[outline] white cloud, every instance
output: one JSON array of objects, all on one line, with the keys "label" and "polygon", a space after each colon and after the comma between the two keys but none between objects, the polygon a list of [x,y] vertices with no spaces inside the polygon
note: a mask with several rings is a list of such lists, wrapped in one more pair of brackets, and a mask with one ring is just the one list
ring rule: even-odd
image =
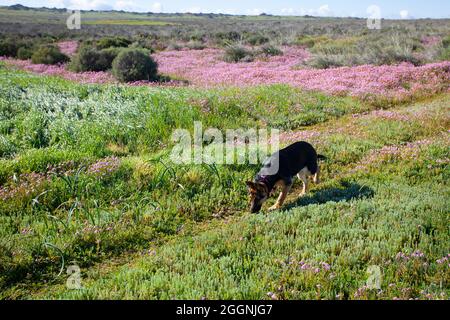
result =
[{"label": "white cloud", "polygon": [[161,13],[162,11],[162,4],[158,2],[156,2],[152,4],[151,8],[151,12],[156,13]]},{"label": "white cloud", "polygon": [[331,9],[328,4],[323,4],[325,5],[322,5],[316,9],[310,9],[300,8],[297,12],[301,15],[322,16],[333,16],[333,13]]},{"label": "white cloud", "polygon": [[[114,2],[106,0],[49,0],[47,6],[50,7],[66,8],[74,10],[76,9],[81,10],[119,10],[136,12],[140,12],[147,11],[146,9],[140,6],[133,0],[118,0]],[[153,12],[162,12],[162,7],[160,3],[154,3],[151,7]]]},{"label": "white cloud", "polygon": [[409,17],[409,13],[408,10],[401,10],[400,13],[400,17],[403,19],[407,19]]},{"label": "white cloud", "polygon": [[321,5],[317,11],[318,15],[321,16],[327,16],[331,15],[331,11],[329,7],[329,5],[322,5],[322,7]]},{"label": "white cloud", "polygon": [[69,1],[64,1],[64,4],[65,2],[67,8],[71,9],[86,10],[112,10],[114,5],[110,5],[107,0],[71,0]]},{"label": "white cloud", "polygon": [[248,9],[247,12],[248,15],[259,15],[263,13],[264,12],[263,10],[258,8],[253,8],[255,9]]},{"label": "white cloud", "polygon": [[47,7],[52,8],[54,7],[59,8],[65,8],[67,5],[67,1],[61,0],[49,0],[48,3]]},{"label": "white cloud", "polygon": [[220,14],[229,14],[234,15],[232,14],[237,14],[238,10],[234,9],[230,9],[230,8],[228,9],[216,9],[212,11],[211,12],[211,13]]},{"label": "white cloud", "polygon": [[115,10],[134,11],[140,11],[141,9],[139,6],[134,3],[134,1],[130,0],[119,0],[114,4],[114,8]]},{"label": "white cloud", "polygon": [[289,14],[293,14],[297,11],[295,9],[291,8],[283,8],[282,10],[281,8],[281,13],[284,14],[291,15]]},{"label": "white cloud", "polygon": [[183,11],[183,12],[194,13],[203,13],[205,10],[200,7],[191,7],[191,8],[184,10]]}]

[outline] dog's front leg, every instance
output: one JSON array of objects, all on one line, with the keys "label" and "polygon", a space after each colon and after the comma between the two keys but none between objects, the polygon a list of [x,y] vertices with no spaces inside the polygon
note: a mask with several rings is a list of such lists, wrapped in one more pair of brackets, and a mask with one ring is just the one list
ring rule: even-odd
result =
[{"label": "dog's front leg", "polygon": [[292,184],[288,185],[283,185],[282,190],[275,204],[269,208],[270,211],[278,209],[282,206],[287,196],[287,195],[291,188]]}]

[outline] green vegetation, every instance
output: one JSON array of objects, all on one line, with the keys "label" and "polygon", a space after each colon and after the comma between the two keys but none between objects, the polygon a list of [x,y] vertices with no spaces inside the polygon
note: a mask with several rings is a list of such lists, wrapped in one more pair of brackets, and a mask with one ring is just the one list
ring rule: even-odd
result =
[{"label": "green vegetation", "polygon": [[60,51],[58,47],[51,45],[41,45],[38,49],[34,51],[31,57],[32,62],[36,64],[46,64],[50,65],[67,62],[70,60],[69,57],[62,53]]},{"label": "green vegetation", "polygon": [[[359,99],[303,90],[288,85],[216,88],[131,86],[126,84],[78,84],[58,77],[33,75],[0,62],[0,299],[448,299],[450,295],[450,244],[448,209],[450,207],[450,93],[443,89],[446,82],[437,82],[440,90],[421,91],[406,81],[401,88],[416,90],[409,100],[390,99],[379,94]],[[303,46],[312,54],[308,64],[316,68],[370,64],[419,64],[450,59],[449,20],[383,20],[383,30],[367,30],[365,19],[83,11],[82,30],[70,31],[65,27],[67,12],[64,9],[32,9],[17,5],[0,9],[0,56],[32,60],[33,63],[55,64],[69,61],[59,48],[62,39],[67,46],[61,46],[72,59],[66,66],[76,72],[109,71],[121,82],[148,80],[165,81],[157,71],[157,64],[148,54],[164,50],[225,48],[224,61],[247,62],[282,54],[283,46]],[[261,214],[249,214],[245,181],[252,178],[260,166],[247,163],[223,164],[174,164],[171,153],[176,142],[172,138],[175,129],[186,129],[193,134],[194,122],[201,122],[204,130],[217,127],[225,135],[226,129],[279,129],[282,146],[301,139],[312,143],[328,160],[321,162],[321,184],[313,185],[307,196],[299,197],[300,187],[296,181],[283,209],[268,213],[267,208],[275,202],[274,196],[264,206]],[[81,266],[82,289],[70,290],[66,286],[68,264]],[[381,289],[367,287],[368,271],[373,265],[381,269]],[[245,152],[245,146],[238,146],[238,152]]]},{"label": "green vegetation", "polygon": [[77,72],[96,71],[105,71],[111,69],[113,60],[115,59],[121,50],[121,48],[111,47],[104,49],[99,50],[94,47],[84,46],[78,50],[76,55],[72,58],[68,68],[73,71]]},{"label": "green vegetation", "polygon": [[153,81],[158,79],[157,68],[157,63],[151,58],[146,50],[140,49],[124,49],[119,53],[112,63],[112,71],[114,75],[119,81],[126,82],[137,81],[142,80]]},{"label": "green vegetation", "polygon": [[160,21],[138,20],[102,20],[98,19],[100,20],[93,20],[84,22],[89,25],[128,25],[135,26],[133,25],[153,26],[167,26],[176,25],[176,24],[168,22]]},{"label": "green vegetation", "polygon": [[[0,240],[2,297],[91,298],[220,298],[287,299],[310,298],[343,299],[448,298],[448,265],[436,262],[448,253],[447,209],[449,205],[448,134],[449,119],[446,107],[450,98],[448,93],[428,101],[400,106],[386,114],[366,113],[375,107],[347,97],[333,97],[283,86],[266,86],[244,89],[232,88],[216,89],[170,88],[166,89],[103,85],[81,85],[55,78],[34,76],[2,67],[0,71],[0,156]],[[245,182],[259,167],[252,165],[176,165],[170,162],[171,135],[174,128],[193,129],[193,121],[202,121],[204,128],[274,127],[294,131],[282,136],[282,143],[305,126],[308,138],[328,159],[322,166],[322,182],[304,198],[297,198],[297,185],[281,212],[248,215]],[[73,261],[82,267],[83,290],[66,290],[64,276],[58,276],[60,270]],[[379,265],[383,273],[382,292],[364,288],[369,265]],[[306,112],[292,112],[300,104]],[[118,266],[108,264],[114,258]]]},{"label": "green vegetation", "polygon": [[[424,48],[418,39],[409,31],[392,29],[392,30],[379,34],[367,35],[360,37],[341,37],[334,39],[328,39],[324,37],[308,38],[304,38],[300,39],[300,43],[304,43],[305,46],[310,47],[314,55],[309,64],[317,68],[322,68],[359,65],[365,64],[384,65],[397,64],[403,62],[409,62],[415,65],[419,65],[424,64],[427,60],[426,55],[423,54]],[[436,52],[433,52],[433,60],[437,59]]]},{"label": "green vegetation", "polygon": [[250,62],[254,60],[253,52],[244,47],[240,45],[229,45],[225,50],[224,61],[229,62]]}]

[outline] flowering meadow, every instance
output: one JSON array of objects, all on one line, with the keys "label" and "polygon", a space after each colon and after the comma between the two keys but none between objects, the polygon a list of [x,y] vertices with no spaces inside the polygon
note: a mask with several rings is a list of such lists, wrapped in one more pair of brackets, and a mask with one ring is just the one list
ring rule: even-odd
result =
[{"label": "flowering meadow", "polygon": [[[118,86],[106,80],[101,84],[86,80],[71,81],[52,73],[31,74],[0,62],[0,298],[151,299],[373,299],[448,299],[449,295],[448,174],[450,137],[449,94],[444,92],[418,102],[385,105],[383,110],[361,98],[308,91],[289,85],[270,85],[231,87],[201,85],[164,87],[140,85]],[[279,127],[281,146],[300,139],[311,142],[328,159],[321,163],[321,184],[313,185],[307,196],[299,197],[301,186],[296,181],[283,209],[270,213],[265,210],[275,201],[272,197],[259,215],[248,214],[246,182],[259,169],[258,165],[177,165],[171,162],[172,133],[175,128],[191,129],[195,120],[223,131],[230,128]],[[67,290],[65,271],[68,261],[81,266],[83,290]],[[255,65],[265,63],[277,68],[297,55],[293,53],[250,63]],[[381,268],[379,286],[374,287],[368,279],[368,270],[372,265]],[[107,267],[100,274],[98,266]]]},{"label": "flowering meadow", "polygon": [[[300,16],[155,13],[83,10],[80,30],[65,29],[68,14],[65,9],[13,6],[0,7],[0,299],[181,299],[204,300],[222,299],[279,300],[448,300],[450,296],[450,244],[449,221],[450,195],[450,19],[383,19],[381,31],[367,29],[366,19]],[[307,193],[296,178],[283,206],[271,212],[280,190],[274,189],[258,214],[250,214],[248,181],[254,178],[269,154],[296,141],[309,141],[320,155],[320,183],[311,182]],[[211,163],[214,143],[224,139],[224,159],[259,151],[259,164],[250,157],[233,164]],[[201,164],[195,151],[189,163],[173,161],[192,153],[183,144],[180,156],[180,130],[196,142],[200,130],[203,136]],[[80,289],[74,289],[72,269],[80,269]],[[256,131],[266,133],[255,147],[250,136]]]},{"label": "flowering meadow", "polygon": [[389,97],[396,100],[403,100],[418,95],[430,95],[449,89],[450,69],[450,62],[436,63],[418,67],[405,63],[395,66],[364,66],[335,68],[323,70],[314,70],[301,65],[311,56],[304,48],[286,47],[282,56],[277,56],[251,62],[235,63],[227,63],[222,60],[223,52],[217,49],[166,51],[155,54],[155,58],[159,65],[159,70],[164,73],[187,79],[194,84],[209,86],[220,85],[247,86],[282,83],[300,87],[309,90],[318,90],[333,94],[348,94],[360,97],[370,96],[371,95]]},{"label": "flowering meadow", "polygon": [[[263,58],[259,58],[252,62],[231,63],[223,61],[224,50],[212,48],[200,50],[161,51],[152,55],[158,63],[159,72],[175,79],[182,79],[194,86],[206,87],[225,86],[234,86],[238,87],[277,84],[287,84],[307,90],[313,90],[335,95],[348,95],[358,97],[370,101],[391,101],[398,102],[430,96],[450,89],[450,61],[432,63],[417,67],[409,63],[402,63],[398,65],[375,66],[369,65],[334,68],[319,70],[304,66],[310,56],[309,52],[301,47],[284,47],[282,55]],[[118,83],[108,71],[75,73],[67,70],[65,64],[53,65],[33,64],[29,61],[6,58],[1,59],[22,69],[39,74],[60,76],[66,79],[84,83]],[[163,86],[185,86],[185,81],[172,80],[164,83],[141,81],[130,83],[130,85]],[[73,55],[77,45],[72,41],[68,41],[57,44],[69,55]],[[426,38],[427,43],[435,40]]]}]

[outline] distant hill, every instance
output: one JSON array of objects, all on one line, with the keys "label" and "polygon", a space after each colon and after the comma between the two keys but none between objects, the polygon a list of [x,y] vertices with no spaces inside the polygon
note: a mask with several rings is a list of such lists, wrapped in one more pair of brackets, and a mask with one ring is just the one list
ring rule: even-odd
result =
[{"label": "distant hill", "polygon": [[62,13],[60,12],[65,12],[68,10],[65,8],[49,8],[45,7],[35,8],[26,6],[19,4],[14,4],[16,5],[6,6],[1,6],[1,8],[3,8],[11,10],[32,11],[38,11],[53,12],[57,12]]}]

